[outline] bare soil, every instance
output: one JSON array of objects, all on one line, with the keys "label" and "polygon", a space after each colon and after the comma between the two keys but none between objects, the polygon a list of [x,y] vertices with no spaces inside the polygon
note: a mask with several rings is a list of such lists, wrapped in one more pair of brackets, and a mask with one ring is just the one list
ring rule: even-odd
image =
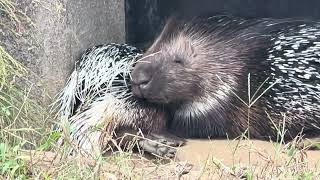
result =
[{"label": "bare soil", "polygon": [[116,162],[112,161],[103,162],[102,164],[97,166],[97,162],[90,160],[77,157],[71,157],[61,160],[56,153],[50,152],[38,152],[26,155],[21,159],[25,159],[29,162],[30,168],[39,168],[52,177],[56,177],[69,166],[70,162],[77,164],[78,168],[87,165],[100,168],[99,172],[98,179],[125,179],[129,178],[134,179],[227,179],[237,179],[241,178],[248,179],[248,169],[251,174],[253,179],[288,179],[286,178],[300,179],[305,174],[311,172],[313,177],[320,177],[320,151],[302,150],[297,150],[291,151],[285,146],[266,141],[252,140],[207,140],[189,139],[185,145],[179,148],[175,160],[165,160],[157,161],[149,157],[141,156],[138,154],[134,155],[128,159],[120,159]]},{"label": "bare soil", "polygon": [[[244,140],[240,141],[230,140],[188,140],[186,145],[179,148],[177,155],[177,159],[191,163],[198,167],[203,165],[203,164],[210,155],[224,164],[228,166],[239,165],[239,164],[246,165],[252,165],[265,163],[265,162],[276,158],[275,156],[279,155],[279,144],[273,143],[267,141],[253,140]],[[304,151],[306,159],[305,160],[308,164],[312,166],[320,164],[320,151],[314,150],[308,150]]]}]

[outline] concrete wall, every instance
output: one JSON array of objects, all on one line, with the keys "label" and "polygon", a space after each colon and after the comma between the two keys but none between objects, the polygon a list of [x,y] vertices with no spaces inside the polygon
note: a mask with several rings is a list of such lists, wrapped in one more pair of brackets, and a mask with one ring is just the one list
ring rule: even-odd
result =
[{"label": "concrete wall", "polygon": [[[125,8],[123,0],[43,0],[39,1],[27,0],[16,0],[19,8],[29,16],[35,25],[30,26],[22,24],[23,37],[15,37],[0,33],[0,43],[16,58],[41,77],[43,84],[48,91],[49,95],[54,96],[64,84],[67,78],[74,66],[74,62],[85,49],[95,45],[110,42],[125,42]],[[32,80],[36,83],[35,79]]]}]

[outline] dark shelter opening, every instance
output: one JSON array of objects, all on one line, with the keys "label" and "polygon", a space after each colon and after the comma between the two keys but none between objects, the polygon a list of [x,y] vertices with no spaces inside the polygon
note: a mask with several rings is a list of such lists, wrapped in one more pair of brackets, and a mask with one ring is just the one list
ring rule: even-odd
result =
[{"label": "dark shelter opening", "polygon": [[225,0],[203,0],[199,1],[189,0],[177,0],[173,1],[169,0],[126,0],[125,4],[126,10],[126,39],[127,43],[134,45],[140,48],[146,48],[159,32],[164,24],[167,17],[173,13],[176,13],[186,18],[194,16],[203,15],[229,14],[241,17],[250,18],[309,18],[320,19],[320,13],[319,9],[320,5],[320,1],[316,0],[303,1],[299,0],[243,0],[239,1]]}]

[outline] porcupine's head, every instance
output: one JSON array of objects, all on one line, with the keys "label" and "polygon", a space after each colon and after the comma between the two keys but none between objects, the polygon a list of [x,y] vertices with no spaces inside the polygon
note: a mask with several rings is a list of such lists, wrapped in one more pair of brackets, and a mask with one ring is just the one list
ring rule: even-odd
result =
[{"label": "porcupine's head", "polygon": [[[184,104],[189,102],[200,101],[207,99],[209,95],[215,97],[209,97],[213,101],[218,101],[226,99],[230,92],[230,87],[238,85],[237,78],[241,73],[244,63],[241,58],[251,58],[248,49],[252,47],[254,40],[247,44],[239,44],[239,38],[243,38],[244,31],[229,30],[233,25],[228,26],[223,23],[239,23],[241,20],[235,22],[224,19],[216,24],[212,25],[210,21],[196,18],[187,23],[171,18],[168,21],[160,35],[146,53],[138,61],[132,73],[132,90],[134,95],[151,102],[162,104]],[[250,25],[245,23],[239,28],[244,28]],[[224,85],[229,84],[229,86]]]}]

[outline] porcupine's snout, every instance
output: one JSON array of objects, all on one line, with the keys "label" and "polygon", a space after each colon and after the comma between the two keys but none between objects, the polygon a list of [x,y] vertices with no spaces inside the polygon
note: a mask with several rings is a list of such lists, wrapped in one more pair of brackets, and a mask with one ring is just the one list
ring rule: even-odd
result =
[{"label": "porcupine's snout", "polygon": [[152,66],[148,63],[139,63],[141,64],[137,64],[134,70],[131,75],[132,91],[135,96],[139,98],[144,98],[148,92],[151,86],[151,81],[153,77],[153,70]]}]

